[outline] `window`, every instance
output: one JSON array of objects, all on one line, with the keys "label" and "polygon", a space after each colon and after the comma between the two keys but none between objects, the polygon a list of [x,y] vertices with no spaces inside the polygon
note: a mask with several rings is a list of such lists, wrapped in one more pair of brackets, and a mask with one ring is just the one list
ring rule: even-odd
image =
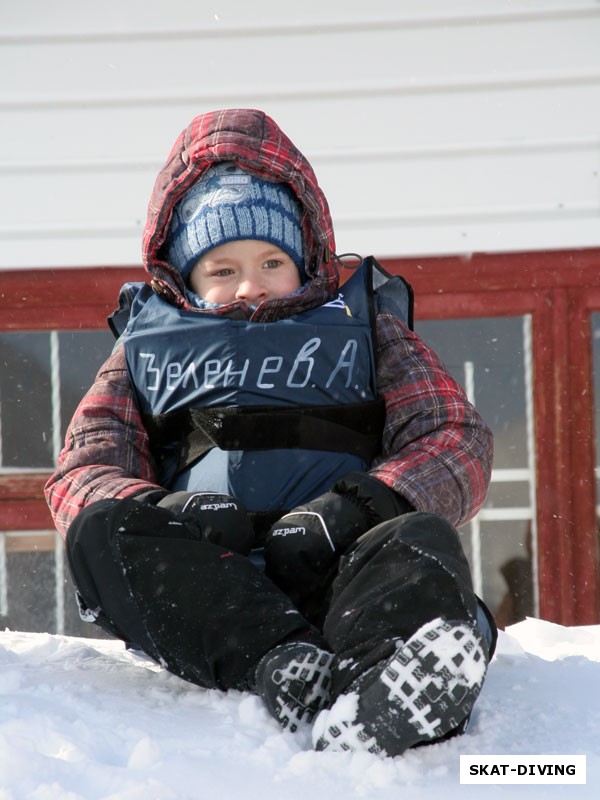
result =
[{"label": "window", "polygon": [[532,405],[531,314],[517,317],[488,317],[439,321],[417,321],[414,328],[442,359],[494,432],[495,454],[492,481],[485,509],[469,524],[458,530],[472,568],[475,591],[488,605],[503,627],[527,616],[536,616],[538,610],[537,583],[533,574],[536,548],[535,463]]},{"label": "window", "polygon": [[127,280],[144,278],[141,270],[52,270],[0,273],[0,623],[19,630],[61,632],[77,635],[102,635],[79,620],[64,559],[62,540],[54,530],[42,492],[62,445],[67,425],[82,395],[91,384],[97,370],[113,348],[114,339],[106,324],[106,316],[115,306],[119,287]]},{"label": "window", "polygon": [[[495,431],[496,455],[492,484],[484,510],[459,532],[471,561],[476,587],[492,608],[503,614],[533,613],[563,624],[595,624],[600,621],[598,567],[600,412],[592,397],[600,398],[600,250],[386,261],[386,269],[403,274],[415,288],[415,329],[433,345]],[[79,625],[59,539],[54,532],[42,491],[76,404],[113,344],[105,319],[115,306],[119,287],[129,280],[143,280],[142,269],[113,268],[101,270],[44,270],[0,273],[0,614],[3,623],[25,630],[61,631],[98,636],[100,631]]]},{"label": "window", "polygon": [[[407,278],[415,290],[415,327],[427,337],[429,325],[437,347],[464,386],[468,369],[473,369],[475,400],[494,430],[498,447],[494,478],[487,502],[475,523],[479,533],[461,529],[476,577],[481,568],[480,584],[485,599],[494,607],[507,580],[517,580],[521,587],[517,600],[533,606],[542,618],[568,625],[597,624],[600,619],[595,443],[592,362],[592,331],[600,305],[600,249],[422,259],[414,258],[385,262],[386,268]],[[499,379],[493,408],[482,398],[482,373],[475,354],[482,350],[495,362],[494,371],[500,377],[504,361],[512,355],[514,369],[503,385]],[[504,343],[495,353],[488,345],[495,324]],[[517,397],[521,397],[519,419],[509,412]],[[509,574],[502,575],[502,557],[509,557]],[[525,591],[530,575],[534,586],[530,598]],[[531,570],[526,568],[531,549]]]}]

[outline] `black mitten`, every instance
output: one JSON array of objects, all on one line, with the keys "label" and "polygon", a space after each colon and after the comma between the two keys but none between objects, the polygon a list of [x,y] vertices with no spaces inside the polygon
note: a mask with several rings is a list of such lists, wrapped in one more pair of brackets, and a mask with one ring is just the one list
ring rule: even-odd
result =
[{"label": "black mitten", "polygon": [[199,527],[203,539],[247,556],[253,546],[254,540],[254,531],[244,506],[237,500],[227,495],[204,492],[185,492],[181,491],[166,495],[156,504],[160,507],[165,508]]},{"label": "black mitten", "polygon": [[335,483],[331,491],[302,506],[295,508],[272,526],[266,537],[265,548],[266,571],[268,576],[298,602],[298,595],[306,596],[311,592],[322,586],[344,552],[363,534],[379,523],[413,510],[408,502],[378,480],[365,473],[350,473]]}]

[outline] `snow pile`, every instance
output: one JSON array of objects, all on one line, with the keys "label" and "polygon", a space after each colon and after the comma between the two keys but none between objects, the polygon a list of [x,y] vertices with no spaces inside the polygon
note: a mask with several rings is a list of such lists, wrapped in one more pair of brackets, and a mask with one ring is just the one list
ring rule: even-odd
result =
[{"label": "snow pile", "polygon": [[[492,792],[513,798],[597,797],[600,784],[600,627],[569,628],[529,619],[501,633],[499,646],[467,734],[444,743],[414,750],[394,759],[380,759],[369,754],[317,753],[312,750],[308,730],[295,735],[281,731],[254,696],[233,692],[205,691],[184,682],[131,653],[118,642],[5,631],[0,634],[0,800],[239,800],[332,800],[337,797],[376,800],[431,800],[476,797]],[[469,786],[458,783],[460,754],[574,754],[587,756],[587,786],[523,785]]]}]

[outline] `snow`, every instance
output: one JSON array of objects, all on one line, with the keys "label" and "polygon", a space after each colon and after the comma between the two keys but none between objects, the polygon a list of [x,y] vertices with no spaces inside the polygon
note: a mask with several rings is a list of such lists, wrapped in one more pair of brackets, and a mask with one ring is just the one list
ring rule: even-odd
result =
[{"label": "snow", "polygon": [[[499,645],[467,733],[450,741],[412,750],[392,760],[365,754],[313,752],[308,729],[296,734],[281,731],[254,696],[236,692],[205,691],[172,676],[153,663],[125,650],[121,642],[8,631],[0,632],[0,800],[239,800],[331,800],[338,797],[377,800],[450,800],[483,796],[518,798],[597,797],[600,784],[600,626],[569,628],[530,618],[500,633]],[[462,754],[563,754],[587,756],[587,785],[460,785],[458,757]]]}]

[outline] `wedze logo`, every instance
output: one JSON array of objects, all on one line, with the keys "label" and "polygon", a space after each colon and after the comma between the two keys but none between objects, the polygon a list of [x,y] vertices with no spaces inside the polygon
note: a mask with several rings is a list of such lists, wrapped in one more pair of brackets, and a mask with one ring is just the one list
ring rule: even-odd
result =
[{"label": "wedze logo", "polygon": [[225,503],[208,503],[200,505],[200,511],[210,510],[214,510],[231,509],[237,510],[237,505],[232,502],[227,502]]},{"label": "wedze logo", "polygon": [[306,531],[305,527],[301,526],[294,527],[279,528],[271,532],[273,536],[285,536],[297,534],[305,535]]}]

